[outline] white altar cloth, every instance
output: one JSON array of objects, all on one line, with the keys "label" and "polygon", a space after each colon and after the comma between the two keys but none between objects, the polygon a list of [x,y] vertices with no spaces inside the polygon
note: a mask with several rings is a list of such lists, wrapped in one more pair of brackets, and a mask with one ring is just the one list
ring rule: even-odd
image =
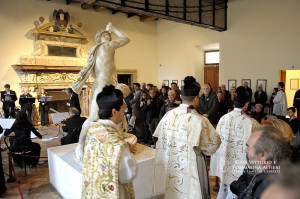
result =
[{"label": "white altar cloth", "polygon": [[[48,155],[48,160],[49,170],[50,182],[59,193],[63,197],[67,199],[81,199],[82,173],[82,165],[78,163],[74,160],[74,151],[78,143],[73,144],[49,148],[47,149]],[[138,164],[137,175],[133,181],[134,190],[135,190],[136,199],[148,199],[152,197],[153,180],[153,176],[155,155],[155,150],[149,147],[139,144],[136,145],[137,151],[134,156]]]}]

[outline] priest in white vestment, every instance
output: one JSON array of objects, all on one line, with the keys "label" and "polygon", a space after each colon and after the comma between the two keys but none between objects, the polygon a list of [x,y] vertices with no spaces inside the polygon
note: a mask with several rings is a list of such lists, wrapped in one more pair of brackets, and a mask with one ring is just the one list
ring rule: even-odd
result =
[{"label": "priest in white vestment", "polygon": [[259,127],[260,125],[256,120],[243,113],[243,110],[247,110],[248,106],[247,97],[244,93],[244,87],[240,86],[242,87],[237,88],[237,95],[234,100],[234,110],[227,114],[222,117],[219,121],[217,125],[216,130],[221,139],[221,145],[215,154],[211,156],[210,169],[210,176],[216,176],[221,179],[219,192],[218,193],[217,199],[232,199],[237,197],[230,191],[230,186],[231,182],[237,180],[242,173],[245,166],[247,162],[246,157],[245,148],[246,150],[246,143],[249,137],[255,128]]},{"label": "priest in white vestment", "polygon": [[184,81],[184,85],[182,88],[182,104],[178,107],[166,113],[164,117],[161,120],[153,136],[158,138],[156,145],[156,156],[154,172],[154,194],[157,195],[164,194],[166,199],[199,199],[203,198],[205,199],[210,197],[207,170],[203,153],[206,155],[211,155],[217,150],[220,144],[220,139],[211,123],[197,112],[194,107],[198,106],[200,86],[193,76],[187,76]]},{"label": "priest in white vestment", "polygon": [[133,157],[131,156],[128,145],[124,140],[122,132],[118,130],[118,124],[123,121],[126,105],[124,101],[122,92],[111,85],[103,88],[102,92],[97,95],[97,103],[99,107],[99,120],[95,122],[91,122],[85,142],[84,151],[83,171],[82,188],[82,198],[101,199],[124,199],[122,198],[133,199],[135,198],[132,181],[136,174],[137,164]]}]

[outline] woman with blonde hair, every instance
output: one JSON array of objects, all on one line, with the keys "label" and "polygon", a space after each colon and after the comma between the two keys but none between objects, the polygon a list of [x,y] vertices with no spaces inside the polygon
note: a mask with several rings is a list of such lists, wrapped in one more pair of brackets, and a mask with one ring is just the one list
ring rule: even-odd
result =
[{"label": "woman with blonde hair", "polygon": [[293,139],[294,138],[294,134],[292,130],[288,124],[284,121],[280,119],[269,119],[267,120],[263,120],[261,124],[263,125],[261,126],[272,126],[279,129],[281,131],[282,135],[286,141],[286,142],[290,143]]}]

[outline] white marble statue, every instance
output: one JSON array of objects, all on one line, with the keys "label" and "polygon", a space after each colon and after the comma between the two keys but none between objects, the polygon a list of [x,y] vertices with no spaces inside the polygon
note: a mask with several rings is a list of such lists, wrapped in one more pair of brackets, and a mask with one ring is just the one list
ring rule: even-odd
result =
[{"label": "white marble statue", "polygon": [[[116,49],[125,45],[131,40],[123,33],[114,27],[109,22],[105,31],[101,30],[96,33],[95,38],[97,44],[89,51],[89,57],[87,65],[80,71],[78,79],[72,83],[72,88],[75,93],[79,94],[88,77],[91,75],[94,79],[92,86],[92,99],[90,103],[90,113],[89,117],[85,122],[82,127],[79,140],[78,145],[75,151],[75,156],[76,160],[82,162],[85,139],[90,123],[99,119],[98,115],[99,109],[96,100],[97,95],[102,91],[102,89],[105,85],[116,84],[117,80],[114,78],[116,69],[114,61],[114,55]],[[115,33],[119,38],[119,40],[111,40],[111,33]]]}]

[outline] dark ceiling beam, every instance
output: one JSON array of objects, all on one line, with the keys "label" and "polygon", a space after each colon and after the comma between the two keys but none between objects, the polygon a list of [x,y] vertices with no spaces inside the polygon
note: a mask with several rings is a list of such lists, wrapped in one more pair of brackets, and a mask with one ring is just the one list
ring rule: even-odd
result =
[{"label": "dark ceiling beam", "polygon": [[[115,14],[119,11],[127,14],[128,19],[129,18],[136,15],[140,17],[140,21],[147,21],[156,19],[160,18],[187,24],[193,25],[218,31],[223,31],[227,30],[227,7],[228,0],[198,0],[198,5],[190,7],[189,4],[190,0],[177,0],[182,2],[182,6],[176,7],[169,4],[170,0],[164,0],[164,3],[160,5],[155,5],[152,1],[148,0],[134,0],[130,1],[124,0],[119,0],[118,2],[110,0],[71,0],[74,2],[78,2],[92,4],[111,10],[112,14]],[[136,2],[136,5],[132,4],[132,2]],[[195,15],[191,19],[190,15]],[[193,8],[196,10],[191,11],[191,8]],[[210,21],[209,23],[205,23],[205,21]]]},{"label": "dark ceiling beam", "polygon": [[128,18],[130,18],[134,16],[136,16],[136,14],[134,13],[129,13],[127,14]]}]

